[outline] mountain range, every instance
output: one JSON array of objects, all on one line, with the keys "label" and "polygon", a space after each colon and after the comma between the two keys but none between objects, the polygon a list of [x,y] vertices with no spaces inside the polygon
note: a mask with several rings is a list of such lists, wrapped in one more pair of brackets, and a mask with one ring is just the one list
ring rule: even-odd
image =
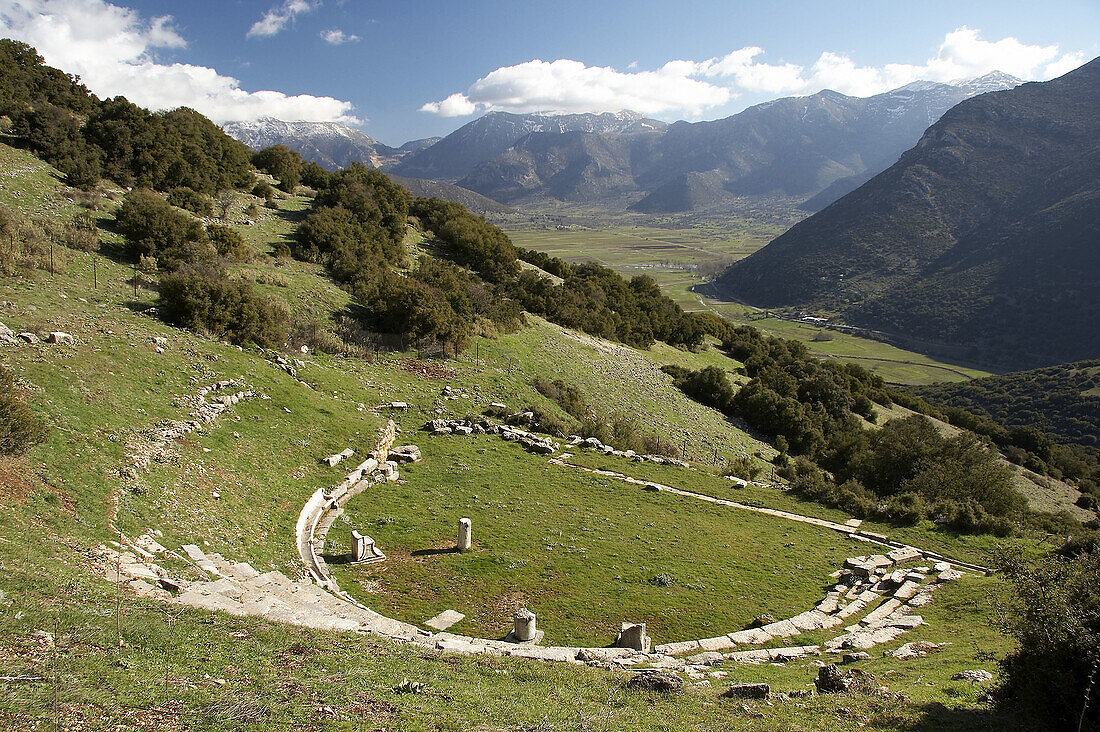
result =
[{"label": "mountain range", "polygon": [[335,122],[288,122],[270,118],[263,118],[253,122],[229,122],[223,125],[224,132],[255,150],[278,144],[284,145],[299,152],[306,161],[314,162],[329,170],[337,170],[357,161],[378,168],[394,164],[409,154],[417,152],[437,142],[439,137],[410,141],[398,148],[386,146],[360,130]]},{"label": "mountain range", "polygon": [[430,147],[407,156],[389,168],[399,174],[448,180],[502,202],[521,204],[539,200],[580,201],[628,199],[635,211],[672,212],[712,207],[743,196],[782,196],[806,201],[815,208],[826,205],[890,165],[919,138],[922,132],[953,105],[975,95],[1016,86],[1020,80],[997,72],[973,80],[948,84],[921,81],[865,99],[826,90],[810,96],[786,98],[758,105],[723,120],[667,124],[632,113],[552,116],[491,113],[471,122]]},{"label": "mountain range", "polygon": [[835,311],[851,323],[904,337],[912,346],[939,350],[948,348],[987,364],[1025,367],[1100,357],[1100,81],[1099,58],[1055,80],[982,95],[958,104],[927,130],[918,143],[887,170],[728,269],[714,285],[719,293],[754,305]]},{"label": "mountain range", "polygon": [[968,97],[1016,86],[1019,80],[996,71],[976,79],[952,83],[918,82],[865,99],[825,90],[811,96],[786,98],[754,106],[730,117],[714,121],[665,123],[631,111],[597,114],[517,114],[492,111],[440,139],[416,140],[395,148],[381,144],[363,132],[337,123],[282,122],[275,120],[224,125],[227,132],[255,149],[278,143],[298,150],[306,158],[333,170],[358,160],[401,176],[452,183],[506,204],[581,201],[651,213],[721,210],[739,197],[780,196],[817,211],[894,163],[942,113]]}]

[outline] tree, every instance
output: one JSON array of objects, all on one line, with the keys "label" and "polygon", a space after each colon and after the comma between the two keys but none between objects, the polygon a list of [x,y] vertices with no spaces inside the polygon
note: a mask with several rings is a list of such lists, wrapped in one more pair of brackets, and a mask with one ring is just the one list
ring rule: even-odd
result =
[{"label": "tree", "polygon": [[292,194],[301,181],[302,163],[301,155],[297,152],[284,145],[273,145],[259,151],[253,155],[252,162],[258,168],[270,174],[279,180],[279,188],[285,192]]},{"label": "tree", "polygon": [[230,211],[236,200],[236,192],[230,189],[224,189],[215,194],[214,201],[219,220],[224,222],[228,217]]},{"label": "tree", "polygon": [[201,223],[186,214],[174,209],[156,194],[146,189],[136,189],[126,196],[116,215],[116,229],[125,238],[127,253],[136,261],[141,255],[156,256],[164,263],[165,255],[171,258],[178,258],[188,249],[187,244],[201,244],[209,248],[206,235]]}]

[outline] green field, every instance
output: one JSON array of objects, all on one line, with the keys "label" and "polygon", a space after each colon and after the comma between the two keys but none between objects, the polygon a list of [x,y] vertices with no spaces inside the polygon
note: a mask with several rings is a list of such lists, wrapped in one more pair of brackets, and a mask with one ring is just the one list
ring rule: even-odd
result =
[{"label": "green field", "polygon": [[594,261],[617,271],[625,277],[647,274],[656,280],[669,295],[687,309],[694,309],[698,307],[687,288],[721,271],[726,265],[757,250],[783,230],[777,225],[756,225],[740,221],[733,224],[702,223],[690,228],[667,228],[622,225],[602,230],[572,227],[568,230],[508,230],[509,237],[519,246],[535,249],[571,262]]}]

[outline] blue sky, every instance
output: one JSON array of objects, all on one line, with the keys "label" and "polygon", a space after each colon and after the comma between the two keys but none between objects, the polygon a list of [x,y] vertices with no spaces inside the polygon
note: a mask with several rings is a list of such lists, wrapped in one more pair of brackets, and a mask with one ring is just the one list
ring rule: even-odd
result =
[{"label": "blue sky", "polygon": [[872,94],[922,77],[944,81],[998,68],[1029,80],[1050,78],[1100,54],[1100,4],[1094,0],[1035,2],[900,1],[854,2],[622,2],[558,0],[554,2],[314,0],[191,0],[184,2],[145,0],[0,0],[0,34],[33,43],[50,63],[77,74],[101,97],[122,93],[147,107],[193,106],[217,120],[263,117],[351,121],[387,144],[449,132],[487,110],[606,111],[629,107],[665,120],[720,118],[760,101],[830,88],[856,95]]}]

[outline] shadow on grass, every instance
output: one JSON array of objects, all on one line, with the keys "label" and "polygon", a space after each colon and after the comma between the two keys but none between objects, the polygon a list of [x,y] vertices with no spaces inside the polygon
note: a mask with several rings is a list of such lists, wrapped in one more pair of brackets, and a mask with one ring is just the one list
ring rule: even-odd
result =
[{"label": "shadow on grass", "polygon": [[279,218],[294,224],[301,223],[309,212],[309,209],[297,210],[286,210],[281,208],[273,211]]},{"label": "shadow on grass", "polygon": [[423,549],[410,552],[410,556],[431,556],[445,554],[450,554],[459,553],[458,547],[448,547],[446,548]]},{"label": "shadow on grass", "polygon": [[993,730],[1008,732],[1040,732],[1051,728],[1041,720],[1008,714],[1004,711],[978,708],[949,708],[938,702],[923,706],[921,718],[910,724],[897,727],[902,732],[961,732]]}]

